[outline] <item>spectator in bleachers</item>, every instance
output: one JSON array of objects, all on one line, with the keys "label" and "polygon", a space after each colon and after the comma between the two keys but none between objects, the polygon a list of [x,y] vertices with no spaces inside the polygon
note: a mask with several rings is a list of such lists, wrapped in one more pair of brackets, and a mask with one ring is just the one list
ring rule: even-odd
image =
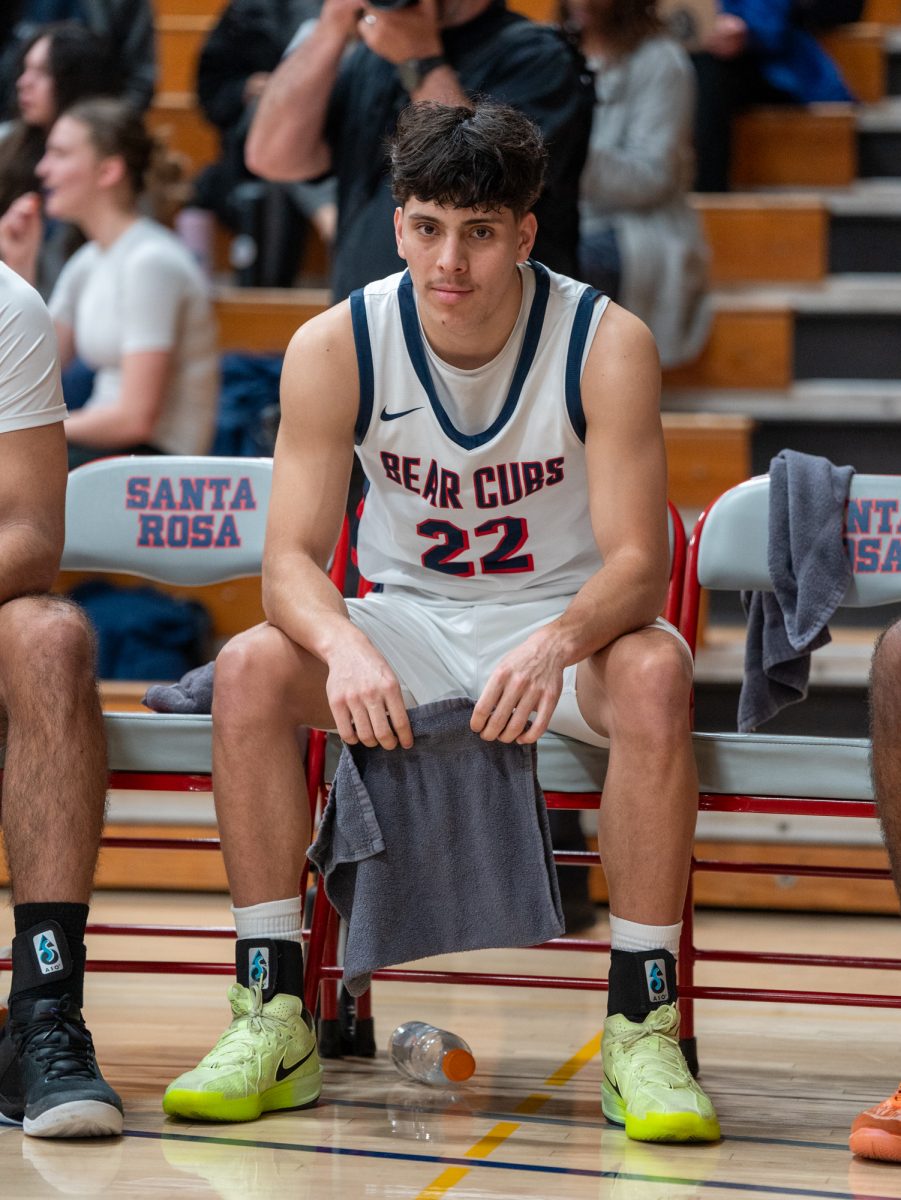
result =
[{"label": "spectator in bleachers", "polygon": [[336,217],[333,181],[281,184],[257,179],[244,164],[244,144],[259,95],[289,46],[313,27],[320,8],[320,0],[231,0],[206,39],[198,63],[197,96],[205,115],[220,131],[222,157],[197,177],[192,205],[215,214],[227,227],[243,235],[242,244],[256,254],[251,262],[235,264],[243,269],[239,279],[260,286],[289,286],[295,281],[309,220],[327,244],[333,239]]},{"label": "spectator in bleachers", "polygon": [[[49,217],[76,223],[89,240],[67,263],[50,298],[63,364],[75,354],[97,372],[88,404],[65,420],[71,466],[113,453],[204,453],[211,444],[217,403],[218,371],[215,324],[205,278],[186,249],[168,229],[141,214],[137,205],[145,185],[152,185],[155,145],[138,113],[122,100],[99,99],[80,102],[61,116],[52,128],[38,171]],[[32,192],[16,201],[0,222],[0,253],[24,278],[32,279],[40,240],[40,198]]]},{"label": "spectator in bleachers", "polygon": [[17,65],[23,48],[47,24],[71,20],[79,22],[109,46],[118,64],[124,95],[134,106],[143,111],[151,105],[156,79],[156,57],[152,0],[3,0],[3,14],[0,25],[0,115],[8,112],[13,99]]},{"label": "spectator in bleachers", "polygon": [[[281,181],[318,179],[333,171],[338,184],[338,224],[333,259],[333,298],[344,299],[353,289],[400,269],[392,227],[394,204],[388,180],[385,138],[393,132],[400,111],[412,100],[430,99],[462,105],[476,94],[509,104],[536,120],[549,146],[550,160],[546,188],[535,209],[540,228],[534,256],[553,270],[575,276],[578,235],[578,181],[587,145],[594,96],[582,61],[557,32],[507,10],[503,0],[461,0],[443,9],[433,0],[390,10],[367,5],[361,20],[359,0],[326,0],[314,31],[281,62],[264,89],[247,138],[247,166],[262,177]],[[345,48],[356,32],[361,41],[345,56]]]},{"label": "spectator in bleachers", "polygon": [[698,78],[698,100],[695,138],[698,161],[695,189],[706,193],[730,190],[732,117],[755,104],[807,104],[821,102],[847,102],[855,100],[834,62],[811,31],[860,12],[860,0],[850,0],[850,9],[843,0],[806,0],[806,4],[786,0],[719,0],[719,12],[701,51],[692,55]]},{"label": "spectator in bleachers", "polygon": [[[0,217],[19,196],[36,191],[39,185],[36,168],[44,153],[48,133],[59,114],[75,102],[88,97],[113,93],[117,86],[115,72],[106,45],[82,26],[73,21],[43,27],[25,46],[15,83],[17,110],[15,119],[0,127]],[[34,283],[45,297],[49,294],[63,264],[83,240],[75,229],[63,222],[47,222],[44,227],[39,261]]]},{"label": "spectator in bleachers", "polygon": [[699,222],[687,199],[694,168],[692,138],[695,98],[694,74],[687,53],[664,30],[652,4],[644,0],[565,0],[562,13],[565,25],[573,30],[595,76],[596,103],[589,149],[581,180],[579,277],[604,291],[647,323],[655,337],[664,367],[692,359],[700,352],[709,331],[710,311],[706,293],[707,250]]}]

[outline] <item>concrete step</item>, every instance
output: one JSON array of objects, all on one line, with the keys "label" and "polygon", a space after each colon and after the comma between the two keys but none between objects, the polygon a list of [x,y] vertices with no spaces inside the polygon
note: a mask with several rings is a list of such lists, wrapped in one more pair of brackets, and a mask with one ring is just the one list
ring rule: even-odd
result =
[{"label": "concrete step", "polygon": [[828,213],[828,271],[833,274],[844,273],[885,273],[901,265],[901,180],[864,180],[848,189],[823,197]]},{"label": "concrete step", "polygon": [[890,96],[878,103],[864,106],[857,112],[857,175],[863,178],[875,178],[896,177],[901,175],[901,96]]},{"label": "concrete step", "polygon": [[744,417],[759,422],[777,422],[781,424],[798,424],[826,422],[842,425],[901,423],[901,381],[849,380],[831,380],[813,379],[796,383],[785,389],[757,390],[731,389],[666,389],[663,396],[663,408],[666,413]]},{"label": "concrete step", "polygon": [[[790,379],[795,381],[809,379],[848,379],[891,380],[901,378],[901,275],[849,275],[830,277],[818,284],[725,289],[716,295],[718,313],[737,319],[739,313],[746,320],[756,313],[788,313],[790,344]],[[743,381],[736,379],[733,384],[740,386]]]},{"label": "concrete step", "polygon": [[800,191],[773,190],[693,196],[691,201],[701,221],[710,250],[710,280],[716,286],[774,283],[812,283],[825,280],[827,274],[883,274],[901,267],[901,178],[858,181],[845,188],[823,188]]},{"label": "concrete step", "polygon": [[901,95],[901,29],[893,27],[884,30],[884,43],[886,55],[885,72],[885,84],[886,94],[894,96]]}]

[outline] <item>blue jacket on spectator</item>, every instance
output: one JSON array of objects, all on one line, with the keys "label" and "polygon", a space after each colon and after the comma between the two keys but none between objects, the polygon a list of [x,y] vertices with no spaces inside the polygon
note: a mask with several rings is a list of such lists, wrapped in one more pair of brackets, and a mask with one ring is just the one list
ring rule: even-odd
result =
[{"label": "blue jacket on spectator", "polygon": [[722,11],[741,18],[749,29],[748,52],[759,54],[760,68],[768,83],[793,96],[800,103],[854,101],[854,97],[845,84],[835,64],[813,35],[796,27],[792,21],[793,0],[721,0]]}]

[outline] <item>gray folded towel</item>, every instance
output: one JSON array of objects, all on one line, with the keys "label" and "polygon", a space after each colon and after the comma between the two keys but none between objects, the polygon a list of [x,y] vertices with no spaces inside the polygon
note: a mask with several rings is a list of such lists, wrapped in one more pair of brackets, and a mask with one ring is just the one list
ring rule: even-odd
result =
[{"label": "gray folded towel", "polygon": [[537,782],[535,747],[486,742],[468,728],[474,704],[467,698],[455,698],[424,705],[409,711],[415,746],[408,750],[344,746],[315,844],[307,854],[322,874],[329,898],[348,926],[344,963],[344,984],[353,996],[364,991],[377,968],[443,953],[489,947],[534,945],[564,932],[544,799]]},{"label": "gray folded towel", "polygon": [[770,463],[768,550],[768,566],[773,592],[743,593],[742,600],[748,619],[743,682],[739,702],[738,731],[751,732],[786,706],[806,698],[811,652],[832,641],[827,624],[844,596],[851,579],[851,566],[843,542],[844,514],[854,467],[837,467],[824,458],[783,449]]},{"label": "gray folded towel", "polygon": [[151,686],[144,695],[142,703],[154,711],[164,713],[193,714],[210,714],[212,706],[214,670],[215,662],[210,662],[186,673],[177,683],[169,685],[157,684]]}]

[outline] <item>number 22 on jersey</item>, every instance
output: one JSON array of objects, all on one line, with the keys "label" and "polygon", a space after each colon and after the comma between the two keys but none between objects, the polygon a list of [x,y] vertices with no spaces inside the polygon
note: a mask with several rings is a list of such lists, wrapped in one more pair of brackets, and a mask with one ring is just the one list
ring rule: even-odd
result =
[{"label": "number 22 on jersey", "polygon": [[527,553],[520,553],[528,540],[528,526],[524,518],[495,517],[477,526],[472,532],[477,539],[494,539],[490,549],[487,541],[482,543],[487,549],[475,562],[460,559],[470,548],[470,536],[468,531],[446,520],[432,518],[421,522],[416,526],[419,536],[435,541],[435,545],[424,551],[420,559],[424,567],[446,574],[468,579],[478,573],[488,575],[524,573],[534,571],[533,556]]}]

